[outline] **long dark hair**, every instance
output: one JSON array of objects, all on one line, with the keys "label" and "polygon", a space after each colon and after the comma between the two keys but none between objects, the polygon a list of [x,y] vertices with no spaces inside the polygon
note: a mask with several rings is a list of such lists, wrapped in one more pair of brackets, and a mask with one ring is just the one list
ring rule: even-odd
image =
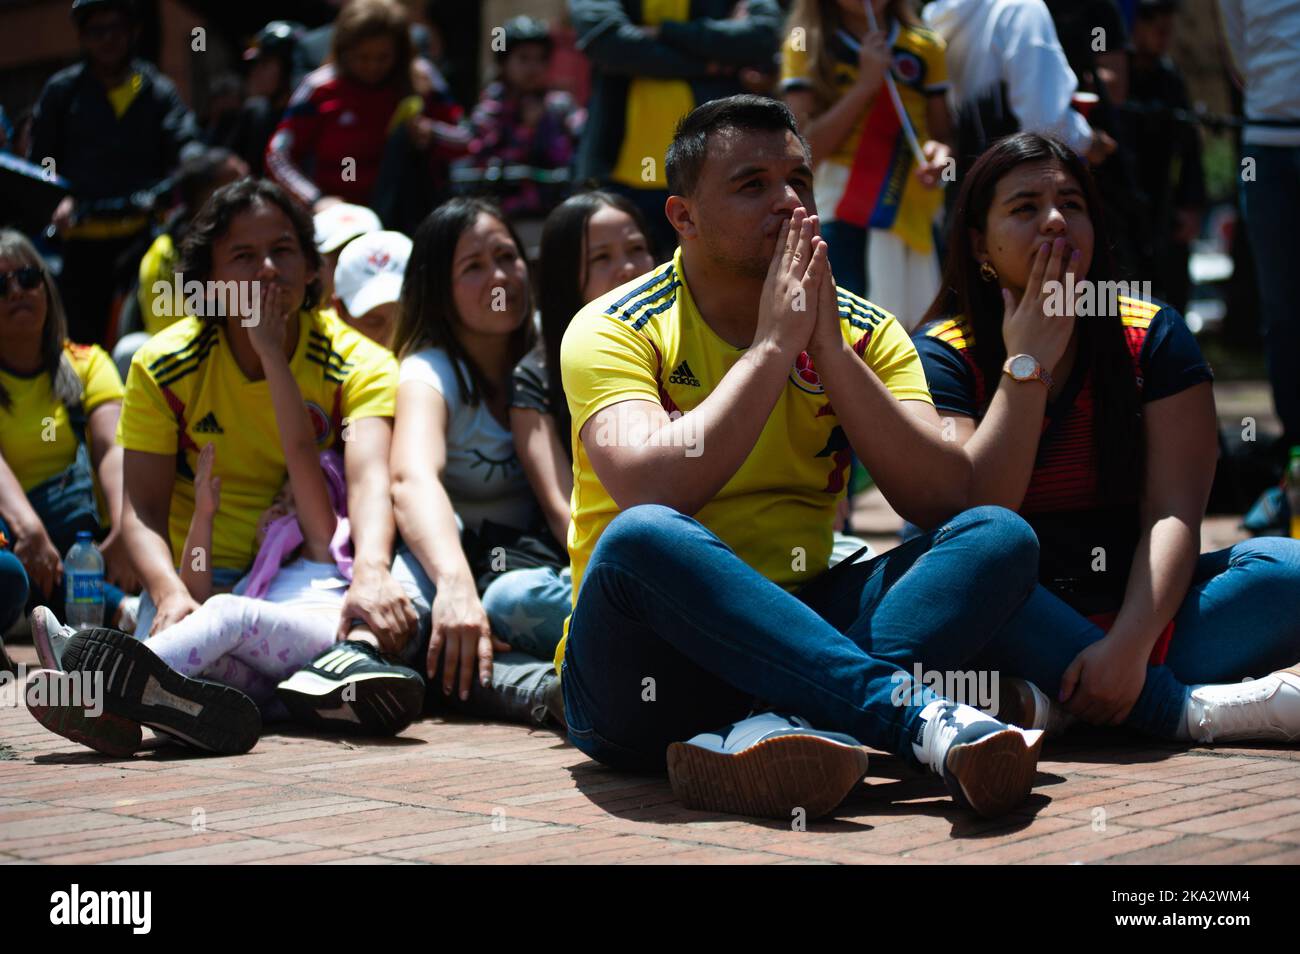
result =
[{"label": "long dark hair", "polygon": [[565,450],[572,450],[569,438],[571,419],[560,376],[560,348],[564,333],[573,317],[584,306],[583,289],[586,279],[587,226],[592,216],[603,207],[612,207],[630,216],[650,243],[650,234],[640,210],[624,197],[603,190],[595,190],[570,196],[546,217],[541,237],[538,285],[538,292],[549,401]]},{"label": "long dark hair", "polygon": [[[1063,143],[1037,134],[1022,132],[994,141],[967,172],[952,212],[948,248],[938,294],[921,323],[944,317],[967,316],[975,334],[974,356],[986,386],[986,401],[998,384],[1006,354],[1001,328],[1004,310],[999,283],[982,280],[971,246],[972,232],[984,233],[997,182],[1014,169],[1026,163],[1053,162],[1075,179],[1083,192],[1094,233],[1094,250],[1087,278],[1094,283],[1115,280],[1115,271],[1100,196],[1085,162]],[[1106,497],[1129,495],[1141,480],[1142,442],[1141,411],[1131,354],[1119,316],[1077,318],[1078,347],[1076,361],[1085,363],[1093,375],[1094,415],[1101,488]]]},{"label": "long dark hair", "polygon": [[[42,372],[49,376],[55,396],[66,405],[76,404],[82,397],[84,390],[81,380],[66,354],[64,346],[67,335],[67,321],[59,292],[46,264],[37,250],[23,234],[13,229],[0,229],[0,258],[15,258],[23,265],[39,269],[46,298],[46,315],[41,337],[40,355]],[[9,410],[12,405],[12,397],[0,382],[0,409]],[[8,293],[7,287],[0,287],[0,297]]]},{"label": "long dark hair", "polygon": [[[321,300],[321,259],[315,243],[312,219],[280,186],[268,180],[245,178],[218,188],[204,204],[192,221],[181,243],[177,267],[187,281],[196,280],[206,284],[211,278],[213,249],[216,242],[227,233],[235,216],[258,205],[264,204],[276,207],[289,219],[309,270],[315,272],[317,277],[308,282],[301,310],[313,310]],[[207,309],[203,321],[218,322],[224,319],[211,317],[212,309]]]},{"label": "long dark hair", "polygon": [[[495,396],[497,389],[460,343],[455,330],[462,321],[454,302],[452,267],[456,247],[460,237],[483,214],[493,217],[506,227],[522,260],[525,248],[516,231],[497,206],[488,200],[476,197],[459,197],[450,200],[433,211],[417,228],[402,285],[399,315],[392,349],[400,360],[424,348],[433,347],[445,351],[452,360],[462,401],[473,404]],[[533,346],[536,335],[532,314],[531,289],[526,282],[525,291],[529,295],[525,319],[514,335],[513,354],[515,363]]]}]

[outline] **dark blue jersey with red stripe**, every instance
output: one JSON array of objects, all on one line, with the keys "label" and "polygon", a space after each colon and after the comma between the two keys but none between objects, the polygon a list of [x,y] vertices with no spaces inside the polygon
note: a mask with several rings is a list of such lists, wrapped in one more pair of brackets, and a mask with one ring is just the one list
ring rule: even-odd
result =
[{"label": "dark blue jersey with red stripe", "polygon": [[[1034,528],[1040,539],[1040,581],[1085,614],[1115,610],[1120,606],[1139,532],[1138,511],[1141,487],[1106,498],[1100,484],[1099,451],[1094,418],[1094,373],[1081,358],[1076,363],[1058,396],[1047,405],[1034,470],[1019,511]],[[1142,404],[1173,395],[1212,378],[1212,372],[1179,312],[1164,304],[1121,296],[1117,299]],[[914,338],[938,412],[982,419],[998,383],[986,381],[975,360],[973,328],[963,317],[935,320],[918,329]]]}]

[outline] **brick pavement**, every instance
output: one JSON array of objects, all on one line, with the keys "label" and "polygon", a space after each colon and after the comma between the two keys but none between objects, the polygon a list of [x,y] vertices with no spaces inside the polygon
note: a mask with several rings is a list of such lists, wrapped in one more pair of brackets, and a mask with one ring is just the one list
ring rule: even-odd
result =
[{"label": "brick pavement", "polygon": [[[869,777],[831,819],[795,825],[692,812],[678,806],[664,779],[616,774],[590,761],[551,731],[450,719],[427,718],[393,741],[338,741],[291,731],[271,732],[245,757],[203,758],[163,745],[121,762],[103,758],[44,731],[13,699],[14,686],[0,692],[0,862],[5,863],[626,863],[1215,863],[1288,864],[1300,862],[1300,748],[1188,748],[1087,729],[1046,750],[1034,796],[1014,815],[991,823],[954,808],[937,780],[913,774],[891,755],[875,757]],[[19,661],[33,662],[30,647],[18,646]]]}]

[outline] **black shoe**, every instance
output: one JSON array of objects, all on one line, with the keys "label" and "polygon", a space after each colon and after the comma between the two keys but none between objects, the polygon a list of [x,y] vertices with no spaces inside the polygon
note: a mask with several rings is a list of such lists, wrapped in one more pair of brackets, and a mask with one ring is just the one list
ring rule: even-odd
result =
[{"label": "black shoe", "polygon": [[0,673],[4,673],[17,674],[17,668],[8,654],[6,650],[2,639],[0,639]]},{"label": "black shoe", "polygon": [[125,633],[105,628],[94,628],[70,638],[61,660],[65,670],[102,673],[103,710],[161,731],[203,750],[222,755],[242,754],[253,748],[261,733],[261,718],[256,704],[241,691],[218,683],[186,677],[170,668],[142,642]]},{"label": "black shoe", "polygon": [[349,640],[338,644],[316,658],[310,665],[279,684],[277,694],[297,721],[330,729],[384,735],[396,735],[421,714],[425,691],[424,679],[412,669],[385,661],[378,649],[366,642]]}]

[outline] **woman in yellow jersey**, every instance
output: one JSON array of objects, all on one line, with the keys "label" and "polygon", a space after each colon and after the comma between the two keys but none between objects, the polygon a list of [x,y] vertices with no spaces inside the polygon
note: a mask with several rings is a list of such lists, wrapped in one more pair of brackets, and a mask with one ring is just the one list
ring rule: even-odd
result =
[{"label": "woman in yellow jersey", "polygon": [[[198,608],[176,569],[200,558],[212,568],[215,589],[227,589],[243,574],[256,553],[256,522],[284,483],[287,457],[275,382],[296,386],[316,450],[336,449],[343,453],[355,558],[352,581],[339,614],[339,634],[342,639],[357,619],[366,623],[385,649],[398,651],[415,628],[416,613],[390,572],[393,530],[387,462],[396,374],[392,355],[317,306],[319,261],[310,218],[282,189],[267,181],[246,179],[218,189],[195,220],[181,249],[181,269],[207,295],[193,302],[197,312],[159,333],[135,354],[127,382],[118,438],[124,449],[126,531],[149,598],[141,607],[140,631],[163,631]],[[195,477],[201,449],[214,444],[223,487],[209,547],[187,550],[183,541],[196,503]],[[254,343],[254,328],[281,310],[286,314],[282,345],[270,351]]]},{"label": "woman in yellow jersey", "polygon": [[[947,81],[943,39],[921,26],[907,0],[870,0],[878,29],[873,30],[862,0],[798,0],[791,14],[782,53],[782,90],[812,148],[817,202],[837,282],[898,316],[910,329],[938,289],[938,269],[932,230],[942,202],[942,177],[949,160],[950,118],[944,97]],[[890,74],[926,161],[918,166],[886,82]]]},{"label": "woman in yellow jersey", "polygon": [[994,143],[968,172],[957,200],[943,286],[915,339],[934,402],[972,463],[969,505],[997,505],[1019,511],[1039,538],[1039,585],[981,656],[980,667],[1033,680],[1018,695],[1030,708],[1017,717],[1028,729],[1046,726],[1052,699],[1090,723],[1128,726],[1165,738],[1210,742],[1242,739],[1295,741],[1300,729],[1300,542],[1282,538],[1253,539],[1215,552],[1201,553],[1201,521],[1216,467],[1216,423],[1211,371],[1180,315],[1131,283],[1115,281],[1098,193],[1084,160],[1062,142],[1023,132]]},{"label": "woman in yellow jersey", "polygon": [[[122,452],[112,442],[121,406],[122,383],[107,354],[96,345],[83,346],[67,341],[64,308],[44,261],[28,240],[17,231],[0,230],[0,528],[6,552],[0,559],[0,607],[0,633],[10,625],[28,601],[50,603],[61,610],[64,601],[61,558],[72,545],[79,530],[89,530],[101,539],[107,586],[105,621],[116,620],[123,590],[135,588],[135,574],[119,533],[122,495]],[[98,510],[95,479],[109,510],[101,515]],[[18,590],[31,590],[17,599]]]}]

